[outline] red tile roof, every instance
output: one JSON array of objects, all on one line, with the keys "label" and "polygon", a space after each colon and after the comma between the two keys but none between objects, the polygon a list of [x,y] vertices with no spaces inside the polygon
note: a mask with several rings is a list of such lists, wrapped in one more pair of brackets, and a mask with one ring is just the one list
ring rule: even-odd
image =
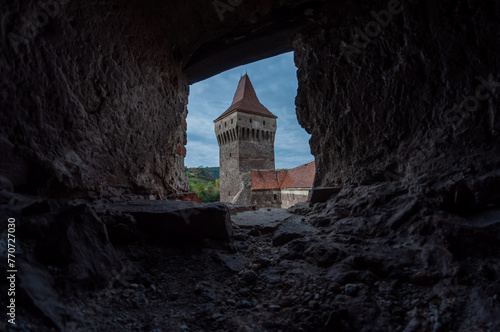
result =
[{"label": "red tile roof", "polygon": [[231,106],[214,121],[215,122],[238,110],[242,111],[272,118],[278,118],[268,110],[265,106],[261,104],[256,94],[252,84],[247,74],[245,74],[240,80],[232,102]]},{"label": "red tile roof", "polygon": [[264,170],[251,170],[251,189],[254,190],[278,189],[280,189],[280,185],[278,179],[277,173],[284,171]]},{"label": "red tile roof", "polygon": [[287,170],[286,177],[282,183],[281,188],[311,188],[313,184],[314,179],[316,170],[315,167],[315,161],[299,166],[293,169]]},{"label": "red tile roof", "polygon": [[272,190],[292,188],[312,188],[315,175],[315,163],[314,161],[289,170],[278,171],[272,170],[251,170],[251,190]]}]

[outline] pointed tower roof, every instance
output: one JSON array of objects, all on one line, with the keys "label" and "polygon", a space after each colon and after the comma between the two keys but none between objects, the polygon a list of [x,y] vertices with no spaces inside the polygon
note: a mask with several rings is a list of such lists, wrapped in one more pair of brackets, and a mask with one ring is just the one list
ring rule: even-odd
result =
[{"label": "pointed tower roof", "polygon": [[238,110],[243,111],[247,113],[251,113],[272,118],[278,118],[268,110],[265,106],[261,104],[257,96],[250,80],[246,73],[240,80],[232,102],[231,106],[214,121],[215,122]]}]

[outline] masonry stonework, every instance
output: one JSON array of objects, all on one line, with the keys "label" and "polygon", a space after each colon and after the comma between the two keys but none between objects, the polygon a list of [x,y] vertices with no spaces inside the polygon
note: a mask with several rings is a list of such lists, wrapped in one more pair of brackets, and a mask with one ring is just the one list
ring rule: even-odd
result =
[{"label": "masonry stonework", "polygon": [[215,121],[215,131],[220,150],[220,182],[221,202],[227,202],[237,204],[251,204],[251,188],[250,169],[275,169],[274,148],[274,142],[277,124],[275,115],[270,112],[259,102],[249,78],[246,74],[241,78],[231,106]]},{"label": "masonry stonework", "polygon": [[240,80],[231,106],[215,120],[215,131],[220,150],[220,201],[236,204],[250,204],[259,207],[278,207],[287,208],[297,203],[306,201],[314,179],[315,169],[314,162],[306,164],[290,170],[275,171],[274,143],[277,126],[277,117],[261,104],[258,99],[249,78],[246,74]]}]

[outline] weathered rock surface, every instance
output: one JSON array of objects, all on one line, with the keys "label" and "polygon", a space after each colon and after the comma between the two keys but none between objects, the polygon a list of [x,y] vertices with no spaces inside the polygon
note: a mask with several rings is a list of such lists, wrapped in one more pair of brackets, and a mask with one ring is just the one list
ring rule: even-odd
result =
[{"label": "weathered rock surface", "polygon": [[[53,325],[60,330],[73,329],[75,323],[83,323],[81,312],[75,309],[69,294],[77,293],[81,289],[98,289],[107,286],[109,282],[121,272],[122,265],[115,250],[109,241],[106,227],[87,204],[74,204],[66,200],[35,200],[29,197],[13,194],[8,204],[1,202],[0,207],[2,238],[7,238],[7,218],[15,218],[15,242],[15,249],[14,256],[10,257],[15,263],[17,289],[15,291],[18,311],[31,310],[37,312],[34,328],[40,328]],[[7,260],[7,240],[2,240],[0,252],[3,259]],[[4,286],[6,278],[2,278],[0,285]]]},{"label": "weathered rock surface", "polygon": [[[312,152],[315,156],[317,172],[314,185],[326,187],[397,181],[407,181],[414,184],[414,191],[424,191],[445,179],[450,181],[440,193],[450,204],[450,208],[463,206],[483,191],[479,189],[467,189],[484,175],[500,168],[500,125],[498,88],[494,88],[500,80],[498,51],[499,43],[492,33],[499,30],[500,5],[492,1],[467,5],[455,0],[429,4],[378,1],[359,3],[355,6],[330,2],[320,10],[311,11],[311,21],[317,24],[317,28],[300,34],[294,42],[295,60],[298,70],[299,87],[296,100],[298,121],[312,136],[310,141]],[[377,24],[377,15],[384,15],[383,25]],[[496,197],[500,187],[491,193]]]},{"label": "weathered rock surface", "polygon": [[197,239],[210,238],[220,240],[229,240],[232,234],[231,218],[227,206],[222,203],[214,203],[198,204],[191,202],[176,201],[146,200],[108,204],[100,204],[95,206],[96,210],[101,214],[112,213],[128,214],[134,217],[138,230],[145,232],[150,235],[159,240],[186,239]]},{"label": "weathered rock surface", "polygon": [[[368,1],[245,1],[220,15],[210,1],[56,1],[35,2],[6,0],[1,2],[0,73],[0,197],[1,231],[5,233],[7,217],[15,216],[18,223],[20,297],[34,306],[23,305],[18,316],[20,330],[119,331],[204,330],[329,331],[459,331],[500,330],[499,273],[500,126],[498,84],[500,4],[492,0],[424,2]],[[310,144],[316,159],[316,186],[344,188],[333,198],[298,211],[315,232],[289,232],[282,246],[273,247],[273,240],[286,227],[280,211],[259,211],[236,222],[233,243],[199,241],[196,248],[167,247],[135,239],[137,225],[163,236],[169,233],[167,213],[185,236],[192,236],[194,223],[205,227],[204,216],[181,216],[194,207],[169,209],[150,203],[101,215],[105,226],[87,205],[29,199],[19,194],[97,198],[128,194],[160,199],[187,189],[184,171],[187,84],[228,67],[294,48],[299,84],[296,102],[299,122],[312,136]],[[216,234],[229,235],[227,209],[213,206],[205,212],[219,224]],[[109,231],[116,250],[107,240],[106,227]],[[7,279],[0,278],[3,290]]]},{"label": "weathered rock surface", "polygon": [[47,4],[9,1],[0,4],[3,22],[0,41],[1,57],[0,66],[2,91],[0,97],[0,175],[9,180],[18,191],[55,196],[115,196],[125,193],[165,195],[172,192],[186,190],[187,180],[184,173],[183,156],[176,151],[185,144],[185,129],[182,122],[186,115],[188,87],[179,65],[172,65],[172,57],[165,39],[152,41],[144,35],[136,40],[134,36],[144,33],[144,29],[130,24],[130,15],[124,7],[111,3],[76,1],[51,1]]},{"label": "weathered rock surface", "polygon": [[248,261],[244,256],[240,255],[230,255],[221,253],[217,253],[215,257],[216,260],[221,262],[222,263],[230,270],[234,272],[239,272],[248,266],[249,262]]},{"label": "weathered rock surface", "polygon": [[[116,247],[122,270],[106,285],[97,290],[79,286],[81,281],[65,277],[70,270],[60,263],[53,266],[31,249],[42,239],[40,231],[47,228],[42,215],[60,210],[61,201],[41,201],[36,204],[20,197],[12,201],[12,211],[23,221],[19,231],[19,240],[29,259],[21,266],[22,288],[35,306],[42,306],[42,297],[48,300],[40,312],[27,308],[19,317],[20,327],[37,326],[51,326],[78,331],[104,329],[112,331],[127,330],[186,330],[238,330],[242,325],[251,330],[265,329],[271,331],[287,330],[326,331],[333,329],[348,331],[376,330],[412,331],[416,329],[456,331],[484,329],[498,330],[500,263],[500,224],[497,207],[468,217],[431,209],[433,202],[432,198],[401,193],[401,188],[372,185],[346,189],[319,209],[314,205],[305,216],[291,215],[285,211],[263,209],[236,214],[234,218],[247,223],[234,223],[233,242],[201,242],[195,246],[166,246],[162,243],[147,241],[145,237]],[[189,202],[133,201],[113,203],[98,201],[94,205],[108,228],[114,218],[118,224],[131,225],[163,213],[169,204],[197,207],[202,205]],[[278,247],[274,246],[274,239],[286,229],[304,228],[294,233],[297,237]],[[317,229],[308,224],[325,215],[335,215],[330,224]],[[274,227],[262,232],[267,212]],[[400,227],[392,227],[395,216],[405,216]],[[68,292],[68,286],[79,294],[76,300]],[[94,247],[95,251],[110,244],[103,243]],[[103,203],[108,209],[114,213],[103,212]],[[78,206],[70,208],[86,214]],[[94,258],[104,257],[90,251]],[[130,213],[136,214],[131,218],[124,217]],[[334,214],[340,207],[343,212]]]},{"label": "weathered rock surface", "polygon": [[84,204],[74,205],[64,200],[34,201],[26,197],[18,207],[12,204],[10,209],[2,211],[7,215],[15,216],[17,221],[17,232],[21,250],[26,240],[33,249],[33,253],[27,254],[28,260],[34,259],[41,263],[53,266],[61,271],[61,282],[80,283],[97,287],[104,285],[121,270],[121,265],[113,247],[109,241],[106,227],[89,206]]},{"label": "weathered rock surface", "polygon": [[305,236],[309,234],[314,232],[316,229],[306,222],[305,219],[299,216],[293,216],[284,220],[282,225],[277,229],[273,236],[272,243],[273,241],[273,246],[279,246],[299,237]]},{"label": "weathered rock surface", "polygon": [[[458,208],[482,190],[477,184],[480,177],[499,168],[499,126],[497,88],[498,41],[494,32],[498,30],[499,4],[490,1],[469,7],[448,0],[442,4],[397,4],[380,29],[359,40],[352,36],[377,23],[373,13],[387,13],[388,3],[383,1],[343,3],[302,0],[265,4],[249,1],[225,12],[223,22],[213,3],[172,1],[150,7],[133,1],[123,4],[76,1],[59,6],[47,16],[48,20],[36,28],[33,14],[42,9],[11,1],[1,3],[5,19],[2,47],[2,111],[0,138],[3,185],[21,191],[51,195],[117,195],[130,192],[158,195],[161,199],[171,192],[187,189],[182,165],[185,140],[185,120],[188,89],[187,79],[180,69],[187,63],[217,67],[217,59],[234,59],[233,52],[238,49],[253,50],[247,57],[260,57],[284,49],[282,44],[273,45],[272,40],[289,40],[296,34],[293,44],[298,72],[297,114],[300,122],[312,135],[311,145],[317,164],[316,185],[326,187],[404,179],[418,186],[433,187],[439,173],[455,181],[438,194],[451,198],[451,208]],[[189,29],[178,30],[189,16]],[[267,49],[261,54],[258,46],[259,42]],[[492,187],[492,196],[498,197],[498,191]],[[470,34],[461,34],[463,25]]]},{"label": "weathered rock surface", "polygon": [[293,216],[291,214],[284,210],[276,208],[262,208],[256,211],[245,211],[232,216],[232,220],[235,226],[244,229],[251,229],[250,235],[257,235],[273,233],[280,226],[282,221],[287,218]]},{"label": "weathered rock surface", "polygon": [[308,200],[311,205],[313,205],[316,203],[323,203],[327,201],[333,196],[337,194],[341,191],[342,188],[328,187],[316,187],[311,189]]},{"label": "weathered rock surface", "polygon": [[[40,311],[44,317],[48,318],[52,324],[60,330],[64,330],[66,326],[71,327],[71,323],[64,325],[69,321],[82,323],[82,316],[73,308],[65,304],[66,301],[58,295],[55,285],[54,279],[50,273],[44,268],[37,267],[36,264],[19,263],[19,287],[22,291],[17,292],[26,296],[30,303]],[[27,300],[24,304],[27,305]]]}]

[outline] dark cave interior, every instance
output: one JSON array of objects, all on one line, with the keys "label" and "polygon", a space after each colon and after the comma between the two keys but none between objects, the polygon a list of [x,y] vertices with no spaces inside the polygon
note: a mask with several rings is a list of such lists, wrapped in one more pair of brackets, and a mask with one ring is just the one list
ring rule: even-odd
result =
[{"label": "dark cave interior", "polygon": [[[6,0],[1,2],[0,208],[2,231],[2,260],[7,262],[9,235],[15,227],[16,294],[15,327],[7,313],[2,330],[55,331],[500,331],[500,163],[499,112],[500,2],[447,0],[437,2],[341,0],[179,1]],[[283,211],[238,211],[221,203],[201,204],[190,202],[184,165],[189,85],[236,66],[293,50],[299,83],[295,108],[299,123],[311,136],[310,145],[317,171],[313,190],[320,199]],[[2,294],[10,288],[7,269],[2,269]]]}]

